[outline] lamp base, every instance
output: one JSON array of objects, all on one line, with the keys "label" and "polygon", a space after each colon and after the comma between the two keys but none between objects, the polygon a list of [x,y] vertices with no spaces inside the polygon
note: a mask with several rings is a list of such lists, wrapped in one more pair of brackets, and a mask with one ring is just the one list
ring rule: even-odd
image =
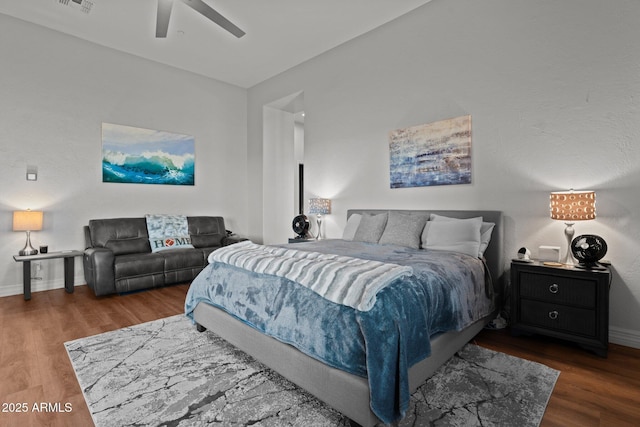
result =
[{"label": "lamp base", "polygon": [[568,266],[572,266],[576,265],[571,249],[571,243],[573,238],[574,232],[573,227],[574,223],[565,223],[566,227],[564,231],[565,236],[567,240],[567,252],[564,259],[562,263]]},{"label": "lamp base", "polygon": [[317,214],[317,226],[318,228],[317,233],[316,240],[322,240],[322,235],[321,231],[322,223],[322,216],[321,214]]},{"label": "lamp base", "polygon": [[30,231],[26,231],[27,235],[27,238],[25,246],[22,250],[19,251],[19,255],[22,256],[30,255],[34,255],[38,254],[38,250],[32,247],[30,240]]}]

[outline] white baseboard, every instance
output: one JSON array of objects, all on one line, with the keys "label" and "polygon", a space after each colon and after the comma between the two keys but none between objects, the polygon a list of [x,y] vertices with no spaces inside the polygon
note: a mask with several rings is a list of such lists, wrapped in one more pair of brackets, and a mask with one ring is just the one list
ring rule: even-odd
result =
[{"label": "white baseboard", "polygon": [[616,327],[610,327],[609,332],[609,342],[612,343],[634,348],[640,349],[640,331],[634,330],[625,329]]},{"label": "white baseboard", "polygon": [[[36,280],[32,279],[31,282],[31,290],[32,294],[35,292],[64,288],[64,279],[57,279],[49,281]],[[6,286],[0,286],[0,297],[3,297],[23,294],[23,283]],[[84,277],[83,275],[73,277],[75,286],[86,285]]]}]

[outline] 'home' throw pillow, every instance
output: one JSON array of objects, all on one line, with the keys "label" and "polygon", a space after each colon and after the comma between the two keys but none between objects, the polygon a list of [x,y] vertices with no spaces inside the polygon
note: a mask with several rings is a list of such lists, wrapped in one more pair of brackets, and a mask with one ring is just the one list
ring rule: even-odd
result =
[{"label": "'home' throw pillow", "polygon": [[164,250],[179,248],[193,248],[188,230],[188,224],[187,217],[183,215],[156,215],[146,214],[147,229],[152,252],[158,252]]}]

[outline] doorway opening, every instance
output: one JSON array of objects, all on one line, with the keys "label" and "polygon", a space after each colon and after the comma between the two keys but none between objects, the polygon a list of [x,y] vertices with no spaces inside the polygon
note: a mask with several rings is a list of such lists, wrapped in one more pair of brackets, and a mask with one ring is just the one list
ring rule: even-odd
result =
[{"label": "doorway opening", "polygon": [[304,206],[304,92],[298,92],[263,106],[263,240],[265,244],[286,243],[288,238],[293,236],[292,221]]}]

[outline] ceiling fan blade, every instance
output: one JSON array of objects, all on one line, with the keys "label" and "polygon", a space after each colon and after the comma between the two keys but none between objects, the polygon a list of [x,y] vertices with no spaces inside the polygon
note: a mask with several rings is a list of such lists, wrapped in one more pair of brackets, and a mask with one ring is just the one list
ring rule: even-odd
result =
[{"label": "ceiling fan blade", "polygon": [[234,35],[239,38],[245,35],[245,32],[231,22],[229,20],[213,9],[201,0],[181,0],[186,4],[209,19]]},{"label": "ceiling fan blade", "polygon": [[173,0],[158,0],[157,14],[156,33],[156,38],[166,38],[168,30],[169,22],[172,10]]}]

